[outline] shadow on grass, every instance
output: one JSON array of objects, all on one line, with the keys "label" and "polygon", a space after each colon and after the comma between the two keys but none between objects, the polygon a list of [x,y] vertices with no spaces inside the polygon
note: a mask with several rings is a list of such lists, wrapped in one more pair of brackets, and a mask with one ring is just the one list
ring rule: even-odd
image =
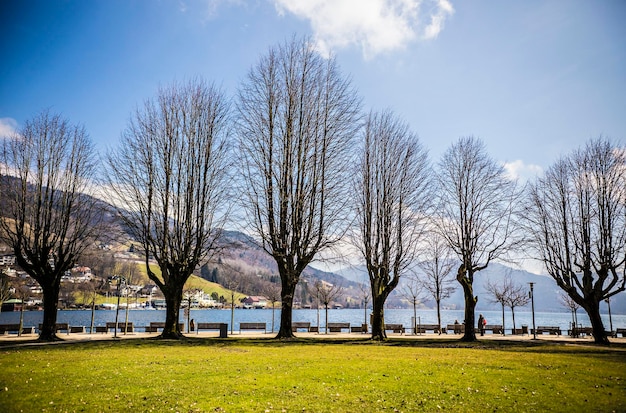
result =
[{"label": "shadow on grass", "polygon": [[233,346],[284,347],[310,345],[315,346],[339,345],[364,347],[369,346],[375,346],[417,348],[450,349],[456,348],[482,350],[519,351],[536,351],[544,353],[593,354],[626,353],[626,343],[612,343],[608,346],[597,345],[589,342],[577,342],[569,340],[498,340],[482,339],[475,342],[463,342],[457,338],[443,339],[439,338],[435,339],[422,338],[418,340],[411,338],[393,337],[383,341],[373,341],[369,337],[359,338],[350,337],[324,338],[296,338],[285,340],[281,340],[273,338],[239,337],[220,338],[212,337],[184,337],[180,339],[163,339],[159,337],[91,340],[70,340],[45,343],[37,340],[9,341],[0,341],[0,349],[4,350],[24,348],[36,348],[52,346],[61,346],[89,348],[99,348],[115,346],[121,346],[136,347],[141,346],[158,348],[164,346],[207,347],[205,346],[224,347]]}]

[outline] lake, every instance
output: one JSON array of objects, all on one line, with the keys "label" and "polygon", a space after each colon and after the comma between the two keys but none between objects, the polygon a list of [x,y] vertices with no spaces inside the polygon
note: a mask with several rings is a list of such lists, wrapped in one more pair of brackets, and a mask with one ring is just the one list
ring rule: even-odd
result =
[{"label": "lake", "polygon": [[[273,314],[272,309],[234,309],[234,331],[238,331],[240,322],[265,322],[270,331],[274,320],[274,332],[279,330],[280,310],[276,309]],[[369,320],[370,309],[328,309],[328,322],[347,322],[354,326]],[[572,322],[572,313],[535,312],[535,322],[536,326],[558,326],[566,333]],[[231,309],[192,309],[189,316],[197,322],[219,322],[231,325]],[[138,327],[147,325],[151,322],[165,322],[165,310],[129,309],[128,320]],[[57,319],[58,323],[67,323],[73,326],[91,326],[91,310],[59,310]],[[310,322],[312,326],[320,325],[322,329],[325,325],[324,309],[295,309],[293,313],[293,321]],[[406,328],[412,325],[413,309],[386,309],[384,320],[388,323],[403,324]],[[462,310],[442,310],[442,325],[453,324],[455,320],[462,322],[465,314]],[[116,310],[95,310],[95,325],[103,325],[107,322],[115,322]],[[24,326],[38,326],[42,321],[43,311],[25,311],[24,316]],[[417,310],[418,322],[422,324],[437,324],[436,310]],[[515,327],[520,328],[523,324],[532,327],[532,315],[530,311],[515,311]],[[502,311],[482,311],[489,324],[502,324]],[[2,312],[0,316],[0,324],[19,323],[19,312]],[[612,314],[613,329],[626,327],[626,315]],[[580,310],[577,315],[578,325],[591,326],[587,315]],[[511,311],[505,311],[505,326],[508,333],[512,327]],[[119,309],[119,321],[124,322],[126,315],[126,309]],[[602,314],[605,328],[609,329],[609,314]],[[180,322],[186,323],[187,319],[181,309]]]}]

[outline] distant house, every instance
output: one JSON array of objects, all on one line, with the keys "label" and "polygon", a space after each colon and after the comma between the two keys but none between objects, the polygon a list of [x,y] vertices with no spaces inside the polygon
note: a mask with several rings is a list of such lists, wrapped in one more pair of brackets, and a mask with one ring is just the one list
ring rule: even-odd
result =
[{"label": "distant house", "polygon": [[0,255],[0,266],[11,266],[15,265],[16,258],[15,255],[9,254],[7,255]]},{"label": "distant house", "polygon": [[260,296],[248,296],[242,302],[244,307],[249,309],[252,308],[265,308],[267,305],[267,298]]}]

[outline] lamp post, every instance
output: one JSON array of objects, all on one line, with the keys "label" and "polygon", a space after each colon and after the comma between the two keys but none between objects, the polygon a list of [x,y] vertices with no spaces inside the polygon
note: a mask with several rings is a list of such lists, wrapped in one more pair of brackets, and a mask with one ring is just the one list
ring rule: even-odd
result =
[{"label": "lamp post", "polygon": [[116,314],[115,323],[114,334],[114,338],[117,338],[118,321],[119,313],[120,298],[121,290],[121,285],[125,280],[126,279],[122,276],[114,276],[113,279],[117,279],[118,280],[117,293],[117,299]]},{"label": "lamp post", "polygon": [[531,307],[532,315],[533,335],[533,339],[536,339],[536,329],[535,320],[534,301],[534,295],[533,288],[535,283],[533,282],[529,282],[530,288]]},{"label": "lamp post", "polygon": [[606,298],[606,300],[605,300],[608,306],[609,319],[610,323],[610,329],[612,335],[613,333],[612,319],[610,303],[610,298]]}]

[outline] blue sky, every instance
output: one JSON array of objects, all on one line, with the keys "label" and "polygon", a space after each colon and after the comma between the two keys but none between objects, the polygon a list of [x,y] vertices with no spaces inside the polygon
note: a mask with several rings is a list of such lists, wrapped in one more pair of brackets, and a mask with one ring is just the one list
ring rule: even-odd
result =
[{"label": "blue sky", "polygon": [[491,155],[523,176],[529,176],[599,134],[626,141],[626,2],[620,0],[564,1],[354,0],[161,0],[37,1],[0,0],[0,132],[9,131],[47,107],[84,126],[101,150],[115,145],[133,109],[155,94],[159,86],[200,75],[221,86],[232,96],[250,68],[269,47],[296,36],[311,36],[322,53],[333,51],[341,68],[362,95],[365,110],[393,108],[419,135],[435,160],[460,136],[475,135],[484,140]]}]

